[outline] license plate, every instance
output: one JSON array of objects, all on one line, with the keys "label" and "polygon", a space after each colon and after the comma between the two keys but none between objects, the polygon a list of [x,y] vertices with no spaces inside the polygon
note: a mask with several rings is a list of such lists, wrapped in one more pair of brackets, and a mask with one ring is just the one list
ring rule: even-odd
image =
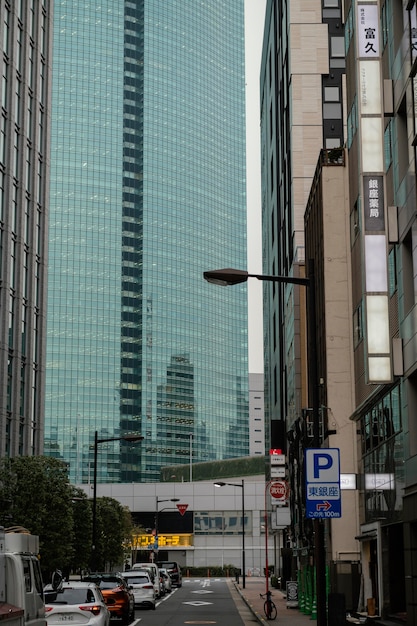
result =
[{"label": "license plate", "polygon": [[58,621],[66,622],[75,620],[74,619],[74,616],[71,614],[65,615],[67,614],[63,614],[58,616]]}]

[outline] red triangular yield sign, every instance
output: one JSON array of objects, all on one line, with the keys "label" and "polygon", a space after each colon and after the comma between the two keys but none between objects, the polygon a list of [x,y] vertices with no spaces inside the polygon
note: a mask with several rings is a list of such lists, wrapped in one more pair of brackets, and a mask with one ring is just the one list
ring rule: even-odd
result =
[{"label": "red triangular yield sign", "polygon": [[182,516],[184,515],[188,507],[188,504],[178,504],[176,505],[179,511]]}]

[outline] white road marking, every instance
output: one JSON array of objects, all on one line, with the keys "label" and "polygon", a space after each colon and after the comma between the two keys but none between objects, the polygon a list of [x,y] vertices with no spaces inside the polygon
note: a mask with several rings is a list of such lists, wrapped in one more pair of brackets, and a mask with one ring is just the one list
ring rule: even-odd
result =
[{"label": "white road marking", "polygon": [[183,602],[183,604],[186,604],[194,606],[204,606],[212,604],[211,602],[195,601],[189,601],[187,602]]}]

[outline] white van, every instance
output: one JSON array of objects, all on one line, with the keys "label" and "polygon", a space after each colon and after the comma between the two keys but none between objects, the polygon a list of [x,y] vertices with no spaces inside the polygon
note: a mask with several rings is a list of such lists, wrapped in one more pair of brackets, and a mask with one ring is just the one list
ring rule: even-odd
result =
[{"label": "white van", "polygon": [[153,582],[155,589],[155,593],[157,598],[161,598],[161,589],[160,576],[159,569],[155,563],[148,562],[146,563],[136,563],[132,565],[132,570],[136,570],[140,569],[141,570],[145,569],[151,572],[153,578]]},{"label": "white van", "polygon": [[0,526],[0,605],[3,609],[3,615],[13,626],[46,626],[43,588],[39,558],[39,538],[16,526],[17,532],[6,532],[4,528]]}]

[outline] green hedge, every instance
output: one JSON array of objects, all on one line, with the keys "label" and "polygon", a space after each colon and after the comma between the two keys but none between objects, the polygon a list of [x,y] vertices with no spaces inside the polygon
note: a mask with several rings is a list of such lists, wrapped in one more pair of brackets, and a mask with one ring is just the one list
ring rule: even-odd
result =
[{"label": "green hedge", "polygon": [[[192,475],[193,481],[206,480],[214,480],[248,476],[265,475],[265,456],[254,456],[252,457],[241,457],[234,459],[221,460],[196,463],[193,466],[193,470]],[[161,468],[161,482],[185,482],[189,481],[190,475],[190,465],[180,464],[173,466],[165,467]]]}]

